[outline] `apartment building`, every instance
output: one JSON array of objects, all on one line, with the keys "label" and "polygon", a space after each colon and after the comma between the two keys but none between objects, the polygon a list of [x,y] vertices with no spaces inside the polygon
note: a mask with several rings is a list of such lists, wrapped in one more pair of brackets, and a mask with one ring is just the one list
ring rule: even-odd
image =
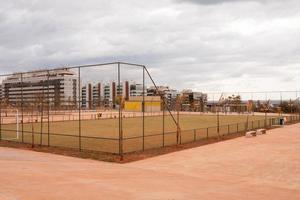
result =
[{"label": "apartment building", "polygon": [[171,110],[175,109],[176,100],[179,95],[180,97],[180,92],[174,89],[170,89],[169,86],[158,86],[156,87],[152,86],[147,89],[147,96],[163,96],[165,100],[166,103]]},{"label": "apartment building", "polygon": [[82,86],[81,89],[81,107],[84,108],[98,108],[104,105],[103,99],[104,101],[103,92],[101,92],[102,86],[101,88],[102,84],[101,83],[93,84],[89,83],[87,84]]},{"label": "apartment building", "polygon": [[191,90],[183,90],[181,93],[181,109],[185,111],[199,111],[203,112],[205,109],[207,102],[207,94],[200,92],[194,92]]},{"label": "apartment building", "polygon": [[72,70],[68,69],[58,69],[60,70],[44,71],[37,71],[20,74],[14,74],[8,77],[2,81],[1,91],[2,95],[2,101],[10,105],[19,106],[21,105],[21,101],[23,100],[24,105],[37,105],[42,103],[40,102],[46,102],[49,98],[50,105],[56,107],[67,106],[65,107],[75,106],[77,101],[78,95],[78,78]]},{"label": "apartment building", "polygon": [[[146,86],[144,88],[143,84],[140,84],[135,82],[131,82],[130,85],[130,89],[129,87],[130,92],[130,96],[142,96],[143,94],[144,92],[146,96],[147,91]],[[145,91],[142,90],[145,89]]]},{"label": "apartment building", "polygon": [[136,83],[127,81],[122,81],[120,85],[119,85],[114,81],[109,81],[111,82],[101,83],[95,83],[97,84],[90,83],[83,85],[81,90],[82,92],[82,106],[83,108],[92,109],[103,107],[108,107],[115,108],[119,103],[118,97],[121,96],[123,101],[124,100],[128,100],[130,95],[131,96],[138,96],[136,95],[140,92],[139,91],[133,90],[133,85]]}]

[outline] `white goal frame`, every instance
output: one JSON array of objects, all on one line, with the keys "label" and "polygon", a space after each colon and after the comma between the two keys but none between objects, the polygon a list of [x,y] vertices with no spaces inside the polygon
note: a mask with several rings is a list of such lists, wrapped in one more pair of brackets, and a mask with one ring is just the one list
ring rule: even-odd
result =
[{"label": "white goal frame", "polygon": [[[0,139],[5,140],[19,140],[20,136],[20,131],[19,127],[20,123],[19,110],[15,108],[13,109],[1,109],[1,113],[2,111],[1,115],[2,115],[3,111],[5,112],[5,110],[14,111],[16,112],[15,120],[16,122],[16,137],[12,138],[3,137]],[[1,120],[4,121],[3,118],[5,116],[1,116],[1,117]],[[2,121],[1,123],[3,125]],[[11,132],[13,132],[12,130]]]}]

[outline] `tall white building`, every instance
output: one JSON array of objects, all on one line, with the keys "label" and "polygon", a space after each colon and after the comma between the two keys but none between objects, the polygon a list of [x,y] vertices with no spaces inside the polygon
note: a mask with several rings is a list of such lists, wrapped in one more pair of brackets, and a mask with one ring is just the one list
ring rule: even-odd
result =
[{"label": "tall white building", "polygon": [[47,102],[48,98],[51,106],[75,106],[78,99],[78,78],[72,70],[68,69],[58,69],[60,70],[30,72],[21,74],[14,74],[6,78],[2,83],[2,100],[11,105],[20,105],[22,98],[25,105],[28,104],[38,104],[42,102]]},{"label": "tall white building", "polygon": [[115,107],[117,103],[117,98],[119,94],[123,97],[128,98],[128,91],[127,94],[128,88],[128,82],[125,81],[120,84],[119,88],[115,81],[109,81],[111,82],[106,82],[90,83],[83,85],[81,90],[82,92],[81,96],[82,100],[82,107],[85,108],[90,109],[94,109],[102,107]]},{"label": "tall white building", "polygon": [[177,97],[180,96],[180,92],[174,89],[170,89],[169,86],[158,86],[156,87],[152,86],[147,89],[147,95],[149,96],[153,96],[162,95],[165,99],[166,102],[169,107],[169,108],[174,109],[174,108],[176,101]]}]

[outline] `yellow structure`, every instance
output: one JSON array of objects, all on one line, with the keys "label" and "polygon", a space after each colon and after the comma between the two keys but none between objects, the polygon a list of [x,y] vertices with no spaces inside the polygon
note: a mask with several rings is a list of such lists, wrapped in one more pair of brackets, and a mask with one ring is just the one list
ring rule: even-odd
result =
[{"label": "yellow structure", "polygon": [[[157,112],[162,110],[161,97],[159,96],[145,96],[145,112]],[[142,112],[142,107],[143,97],[141,96],[133,96],[128,98],[130,99],[127,101],[125,101],[124,110],[130,112]]]}]

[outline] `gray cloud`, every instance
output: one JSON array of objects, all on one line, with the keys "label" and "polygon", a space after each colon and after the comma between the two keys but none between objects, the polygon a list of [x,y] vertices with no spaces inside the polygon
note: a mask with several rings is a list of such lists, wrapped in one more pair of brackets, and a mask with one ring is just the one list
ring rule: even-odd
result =
[{"label": "gray cloud", "polygon": [[[188,87],[198,90],[273,90],[275,85],[280,89],[296,89],[295,85],[300,84],[299,76],[300,46],[300,26],[299,1],[294,0],[288,1],[240,1],[236,3],[218,0],[208,1],[186,1],[172,0],[150,1],[134,0],[128,1],[88,0],[84,2],[63,0],[46,0],[8,1],[0,0],[0,73],[52,67],[109,62],[118,60],[144,64],[148,66],[158,84],[166,84],[181,89]],[[194,4],[207,5],[211,6],[198,6]]]},{"label": "gray cloud", "polygon": [[268,0],[175,0],[175,1],[184,3],[185,2],[197,4],[203,5],[207,5],[218,4],[227,3],[244,2],[259,2],[263,3],[267,1]]}]

